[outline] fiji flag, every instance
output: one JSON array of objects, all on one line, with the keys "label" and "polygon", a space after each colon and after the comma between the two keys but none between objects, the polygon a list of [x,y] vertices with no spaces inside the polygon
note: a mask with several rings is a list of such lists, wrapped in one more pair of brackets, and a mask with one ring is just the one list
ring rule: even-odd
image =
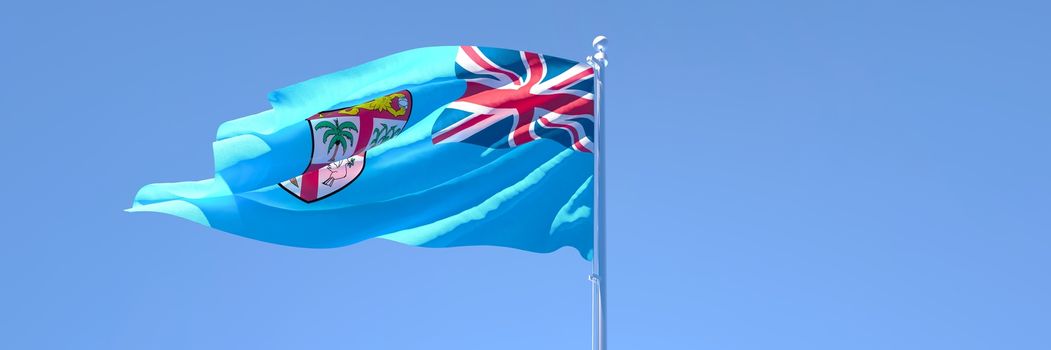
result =
[{"label": "fiji flag", "polygon": [[494,245],[547,253],[568,245],[590,260],[592,248],[594,70],[588,65],[560,58],[515,50],[463,46],[422,48],[406,51],[271,92],[272,109],[221,124],[214,144],[215,178],[200,181],[148,184],[137,193],[130,211],[167,213],[248,238],[285,245],[320,248],[343,246],[376,237],[418,246],[435,247]]}]

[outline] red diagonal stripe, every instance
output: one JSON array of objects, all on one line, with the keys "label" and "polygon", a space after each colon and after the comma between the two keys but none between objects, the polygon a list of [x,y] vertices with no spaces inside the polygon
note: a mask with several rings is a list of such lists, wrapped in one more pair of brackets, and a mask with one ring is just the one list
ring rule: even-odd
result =
[{"label": "red diagonal stripe", "polygon": [[467,129],[487,119],[488,118],[493,116],[493,114],[480,114],[473,117],[450,130],[437,134],[432,137],[432,143],[439,143],[446,139]]},{"label": "red diagonal stripe", "polygon": [[511,81],[519,85],[521,81],[517,75],[513,73],[494,66],[490,64],[480,56],[480,51],[477,47],[467,46],[461,46],[461,48],[466,55],[479,66],[486,70],[505,75],[509,77]]},{"label": "red diagonal stripe", "polygon": [[567,124],[555,123],[543,118],[539,118],[539,122],[546,127],[551,128],[557,128],[565,130],[571,134],[573,143],[572,146],[576,149],[580,151],[586,152],[590,152],[583,144],[579,134],[575,128]]},{"label": "red diagonal stripe", "polygon": [[551,87],[550,90],[560,90],[588,77],[593,76],[593,68],[589,68],[575,75],[570,77],[563,81]]}]

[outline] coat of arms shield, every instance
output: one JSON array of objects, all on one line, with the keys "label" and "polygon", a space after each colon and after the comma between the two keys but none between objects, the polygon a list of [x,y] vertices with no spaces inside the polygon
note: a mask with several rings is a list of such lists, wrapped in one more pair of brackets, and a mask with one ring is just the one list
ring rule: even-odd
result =
[{"label": "coat of arms shield", "polygon": [[412,106],[411,94],[405,89],[350,107],[320,112],[306,119],[312,136],[312,153],[304,173],[279,184],[283,189],[305,202],[310,203],[329,197],[351,184],[364,171],[366,151],[396,136],[402,132],[410,117]]}]

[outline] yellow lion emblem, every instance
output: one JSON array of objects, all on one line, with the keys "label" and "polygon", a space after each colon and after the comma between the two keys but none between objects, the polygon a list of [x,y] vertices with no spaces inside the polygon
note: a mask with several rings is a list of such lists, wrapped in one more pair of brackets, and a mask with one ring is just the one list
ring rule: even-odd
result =
[{"label": "yellow lion emblem", "polygon": [[[408,101],[403,93],[396,93],[385,96],[348,108],[340,110],[339,113],[349,115],[359,115],[359,109],[375,111],[382,111],[390,113],[393,116],[402,116],[406,113],[408,105]],[[399,108],[395,110],[392,106],[392,102],[396,102]]]}]

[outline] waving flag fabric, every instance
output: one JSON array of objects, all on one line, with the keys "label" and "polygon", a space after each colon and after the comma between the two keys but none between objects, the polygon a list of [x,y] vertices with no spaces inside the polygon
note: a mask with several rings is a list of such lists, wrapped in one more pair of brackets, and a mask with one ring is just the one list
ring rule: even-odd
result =
[{"label": "waving flag fabric", "polygon": [[593,69],[583,64],[572,65],[567,69],[563,69],[567,62],[562,60],[548,64],[549,58],[534,53],[503,50],[488,50],[475,47],[463,47],[457,55],[457,76],[466,80],[466,90],[463,96],[450,104],[443,114],[452,122],[434,135],[435,142],[463,141],[500,147],[513,147],[544,137],[555,139],[579,151],[590,152],[590,140],[593,121],[593,99],[591,91]]},{"label": "waving flag fabric", "polygon": [[593,70],[589,66],[565,59],[523,51],[463,46],[423,48],[407,51],[275,91],[269,95],[273,109],[221,124],[214,144],[215,178],[200,181],[151,184],[140,189],[130,210],[168,213],[241,236],[284,245],[321,248],[343,246],[371,238],[382,238],[416,246],[437,247],[492,245],[546,253],[568,245],[590,260],[592,245],[592,200]]}]

